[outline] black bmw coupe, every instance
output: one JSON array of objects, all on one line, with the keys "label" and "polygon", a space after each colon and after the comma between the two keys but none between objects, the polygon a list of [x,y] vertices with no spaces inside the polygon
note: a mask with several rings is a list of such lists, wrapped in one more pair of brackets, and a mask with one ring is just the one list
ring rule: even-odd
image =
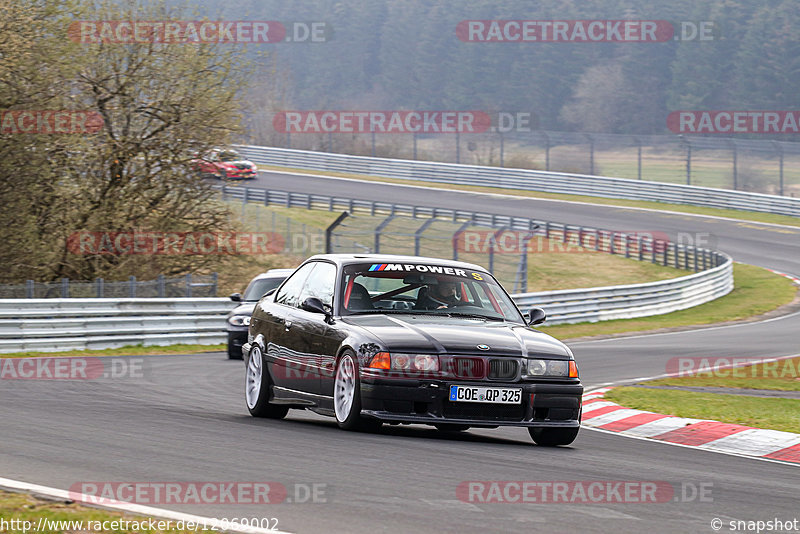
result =
[{"label": "black bmw coupe", "polygon": [[472,427],[491,428],[506,426],[527,427],[533,440],[540,445],[567,445],[576,438],[580,425],[582,391],[577,366],[569,347],[530,326],[544,322],[546,313],[534,307],[526,318],[492,275],[477,265],[454,261],[406,256],[336,254],[312,256],[293,272],[280,287],[264,296],[255,307],[243,351],[246,367],[246,404],[253,417],[283,418],[290,409],[308,409],[335,418],[341,429],[375,430],[383,424],[428,424],[444,431],[462,431]]}]

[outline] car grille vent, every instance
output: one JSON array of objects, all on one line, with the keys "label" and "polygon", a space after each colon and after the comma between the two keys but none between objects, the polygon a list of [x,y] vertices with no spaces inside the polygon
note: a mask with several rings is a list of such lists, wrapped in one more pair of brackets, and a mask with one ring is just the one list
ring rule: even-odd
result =
[{"label": "car grille vent", "polygon": [[484,361],[479,358],[468,358],[458,357],[454,359],[454,367],[453,371],[456,376],[460,378],[475,378],[477,379],[485,377]]},{"label": "car grille vent", "polygon": [[517,373],[518,363],[516,360],[504,359],[492,359],[489,363],[489,378],[494,379],[511,379],[516,378]]}]

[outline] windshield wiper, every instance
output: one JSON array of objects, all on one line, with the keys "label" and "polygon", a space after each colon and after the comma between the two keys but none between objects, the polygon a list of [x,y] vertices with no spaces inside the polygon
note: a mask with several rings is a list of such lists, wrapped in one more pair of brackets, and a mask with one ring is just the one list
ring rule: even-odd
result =
[{"label": "windshield wiper", "polygon": [[505,321],[505,318],[471,313],[458,313],[448,312],[448,315],[452,317],[459,317],[476,318],[490,320],[501,321]]}]

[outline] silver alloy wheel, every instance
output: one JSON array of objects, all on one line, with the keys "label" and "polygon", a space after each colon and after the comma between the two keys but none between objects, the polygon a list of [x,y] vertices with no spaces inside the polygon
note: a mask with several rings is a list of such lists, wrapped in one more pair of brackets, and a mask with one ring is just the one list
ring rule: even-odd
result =
[{"label": "silver alloy wheel", "polygon": [[255,345],[251,351],[246,374],[246,400],[249,409],[254,409],[258,402],[261,390],[263,368],[262,352],[259,346]]},{"label": "silver alloy wheel", "polygon": [[340,362],[336,374],[334,388],[334,405],[336,418],[338,422],[342,423],[348,419],[353,405],[356,387],[355,366],[351,356],[345,353]]}]

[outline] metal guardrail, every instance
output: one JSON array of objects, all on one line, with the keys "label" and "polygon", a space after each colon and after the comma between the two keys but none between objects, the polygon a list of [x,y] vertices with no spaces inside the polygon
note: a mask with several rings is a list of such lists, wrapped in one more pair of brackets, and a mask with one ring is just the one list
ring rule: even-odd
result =
[{"label": "metal guardrail", "polygon": [[117,299],[0,299],[0,353],[31,351],[57,351],[112,348],[130,345],[166,345],[178,343],[197,344],[217,344],[226,342],[225,315],[235,305],[230,300],[221,298],[178,298],[174,299],[152,298]]},{"label": "metal guardrail", "polygon": [[[111,348],[139,344],[147,346],[181,343],[196,344],[218,344],[226,341],[224,316],[234,305],[227,299],[217,298],[183,299],[0,299],[0,354],[27,351],[56,351]],[[548,325],[650,316],[683,309],[726,295],[733,288],[732,263],[729,257],[724,263],[712,269],[671,280],[623,286],[519,294],[511,296],[524,311],[534,306],[543,307],[548,314]]]},{"label": "metal guardrail", "polygon": [[562,324],[642,317],[663,314],[692,307],[726,295],[733,289],[733,276],[732,261],[729,257],[723,264],[709,270],[669,280],[641,284],[519,294],[512,296],[520,309],[528,309],[532,307],[543,307],[548,315],[547,325]]},{"label": "metal guardrail", "polygon": [[508,188],[556,193],[586,195],[610,198],[656,201],[697,206],[761,212],[800,217],[800,198],[786,197],[756,193],[676,184],[586,175],[506,168],[367,157],[247,145],[237,147],[243,154],[257,164],[323,171],[370,175],[411,180],[450,184]]}]

